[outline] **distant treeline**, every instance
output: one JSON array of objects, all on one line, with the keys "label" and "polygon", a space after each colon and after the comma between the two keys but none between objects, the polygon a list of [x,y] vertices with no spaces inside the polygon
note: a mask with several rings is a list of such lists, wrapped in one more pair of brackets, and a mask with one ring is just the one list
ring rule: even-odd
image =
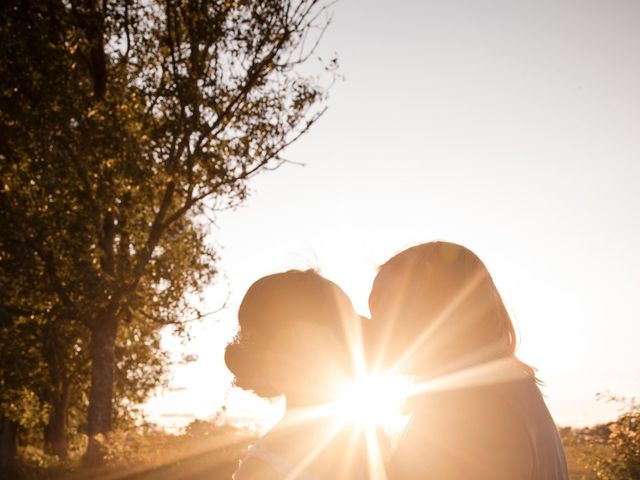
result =
[{"label": "distant treeline", "polygon": [[589,427],[577,428],[565,427],[559,429],[567,455],[572,480],[600,479],[605,480],[631,480],[640,478],[640,406],[635,401],[613,397],[607,399],[620,402],[624,404],[624,412],[614,421]]}]

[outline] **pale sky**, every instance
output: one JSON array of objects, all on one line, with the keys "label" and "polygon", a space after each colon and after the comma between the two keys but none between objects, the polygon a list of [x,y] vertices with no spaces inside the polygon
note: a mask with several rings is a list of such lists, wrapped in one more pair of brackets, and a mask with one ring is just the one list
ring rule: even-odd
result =
[{"label": "pale sky", "polygon": [[192,328],[192,341],[186,346],[167,338],[168,349],[200,355],[196,363],[174,368],[173,391],[162,392],[146,406],[150,418],[170,426],[210,416],[225,402],[233,420],[273,417],[282,405],[268,405],[230,386],[232,377],[223,364],[224,346],[235,334],[237,306],[249,285],[263,275],[292,268],[314,267],[343,287],[361,313],[368,314],[367,299],[377,266],[408,245],[440,238],[470,247],[485,261],[506,302],[520,336],[519,356],[539,369],[546,401],[557,424],[586,425],[616,417],[616,406],[595,400],[597,391],[640,397],[640,71],[640,2],[615,0],[391,1],[342,0],[333,7],[334,18],[318,53],[326,58],[337,52],[344,79],[332,88],[328,111],[314,129],[286,152],[287,157],[306,166],[288,165],[253,180],[251,197],[240,210],[221,213],[211,239],[222,247],[220,265],[228,278],[209,288],[206,308],[215,308],[230,286],[229,308]]}]

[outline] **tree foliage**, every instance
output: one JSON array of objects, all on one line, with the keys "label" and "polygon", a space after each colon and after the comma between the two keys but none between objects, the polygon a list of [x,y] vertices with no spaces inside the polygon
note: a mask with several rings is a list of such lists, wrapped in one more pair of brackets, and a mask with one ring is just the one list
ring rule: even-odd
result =
[{"label": "tree foliage", "polygon": [[598,479],[605,480],[630,480],[640,478],[640,404],[632,400],[609,396],[607,400],[622,403],[625,407],[625,411],[619,416],[617,420],[608,424],[607,433],[602,443],[603,448],[592,451],[587,455],[588,466],[595,474]]},{"label": "tree foliage", "polygon": [[327,22],[326,9],[318,0],[101,1],[57,0],[38,1],[8,0],[0,9],[0,214],[3,227],[0,237],[0,269],[2,273],[2,326],[11,340],[3,340],[3,357],[29,343],[18,369],[3,369],[3,381],[42,394],[45,405],[57,402],[66,411],[70,398],[90,385],[88,412],[89,453],[101,456],[98,438],[111,429],[115,395],[124,403],[140,401],[161,380],[165,363],[159,352],[159,328],[171,324],[180,332],[186,318],[200,314],[190,299],[215,277],[217,255],[207,241],[209,226],[205,216],[218,209],[233,207],[246,198],[248,180],[260,171],[281,165],[285,148],[301,136],[322,115],[325,93],[316,76],[301,75],[296,68],[308,59]]}]

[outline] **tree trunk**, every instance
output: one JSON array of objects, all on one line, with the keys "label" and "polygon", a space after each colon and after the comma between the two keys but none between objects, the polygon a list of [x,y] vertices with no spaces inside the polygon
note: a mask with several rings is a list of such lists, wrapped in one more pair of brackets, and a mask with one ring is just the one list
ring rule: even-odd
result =
[{"label": "tree trunk", "polygon": [[17,423],[10,420],[0,414],[0,478],[17,478],[18,474],[17,463]]},{"label": "tree trunk", "polygon": [[46,336],[44,340],[44,354],[48,365],[49,379],[44,398],[51,408],[47,424],[44,428],[44,436],[45,450],[56,455],[63,460],[68,459],[68,446],[66,434],[67,426],[67,414],[69,385],[67,369],[68,365],[64,364],[67,356],[62,343],[59,338],[60,333],[56,324],[51,322],[47,324]]},{"label": "tree trunk", "polygon": [[44,429],[44,438],[46,450],[56,455],[62,460],[68,459],[68,444],[66,435],[67,425],[68,386],[64,385],[61,392],[53,392],[49,399],[51,410],[49,416],[48,423]]},{"label": "tree trunk", "polygon": [[116,317],[104,318],[100,324],[91,330],[91,345],[90,350],[92,363],[91,388],[89,396],[88,419],[88,447],[85,456],[85,461],[92,464],[101,463],[104,459],[104,448],[105,436],[110,432],[112,425],[113,395],[114,389],[115,351],[115,340],[118,323]]}]

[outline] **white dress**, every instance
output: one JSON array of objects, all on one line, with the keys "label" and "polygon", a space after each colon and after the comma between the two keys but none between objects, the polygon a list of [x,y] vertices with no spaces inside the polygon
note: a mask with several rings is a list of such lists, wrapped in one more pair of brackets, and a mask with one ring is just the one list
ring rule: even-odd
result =
[{"label": "white dress", "polygon": [[241,461],[238,467],[232,476],[232,480],[236,480],[242,477],[243,465],[246,469],[247,462],[253,459],[257,459],[269,465],[273,471],[277,473],[280,478],[288,480],[321,480],[317,477],[303,472],[294,476],[291,476],[294,471],[294,466],[290,464],[287,460],[276,454],[271,451],[263,445],[256,444],[248,447],[247,455]]}]

